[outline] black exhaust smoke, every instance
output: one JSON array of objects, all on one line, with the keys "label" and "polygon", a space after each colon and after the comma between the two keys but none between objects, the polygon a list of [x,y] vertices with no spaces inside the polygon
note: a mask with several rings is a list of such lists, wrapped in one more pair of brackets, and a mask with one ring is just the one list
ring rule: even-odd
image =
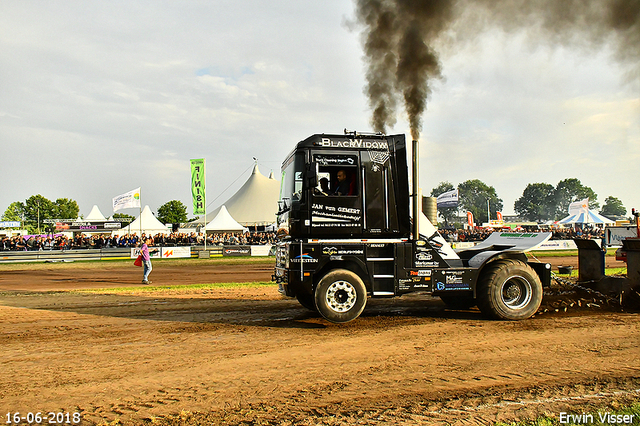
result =
[{"label": "black exhaust smoke", "polygon": [[614,60],[629,66],[627,80],[640,81],[640,0],[370,0],[357,0],[356,14],[358,22],[364,26],[363,43],[367,67],[365,92],[368,96],[372,114],[371,123],[375,131],[385,132],[395,125],[397,103],[402,98],[410,126],[413,139],[419,139],[422,125],[421,118],[426,108],[432,81],[443,77],[437,47],[444,44],[445,33],[454,34],[454,40],[467,40],[491,27],[498,27],[508,32],[526,30],[532,41],[554,45],[570,45],[590,49],[612,46]]}]

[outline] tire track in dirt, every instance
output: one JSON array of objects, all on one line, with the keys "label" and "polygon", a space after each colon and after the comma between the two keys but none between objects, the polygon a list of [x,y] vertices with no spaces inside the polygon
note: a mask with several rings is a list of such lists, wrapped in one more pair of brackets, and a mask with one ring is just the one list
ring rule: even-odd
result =
[{"label": "tire track in dirt", "polygon": [[640,327],[637,314],[573,309],[567,312],[550,313],[520,322],[485,321],[477,310],[448,311],[439,300],[420,295],[372,300],[359,320],[343,325],[329,324],[293,300],[281,298],[274,286],[253,288],[196,290],[185,293],[172,292],[116,294],[57,292],[5,292],[0,295],[0,388],[1,408],[18,406],[22,410],[80,410],[87,424],[120,419],[128,424],[141,423],[153,417],[166,417],[166,424],[316,423],[337,424],[364,421],[374,424],[478,424],[499,419],[513,419],[576,404],[579,399],[562,401],[562,397],[626,391],[614,397],[592,398],[597,404],[628,400],[638,388]]}]

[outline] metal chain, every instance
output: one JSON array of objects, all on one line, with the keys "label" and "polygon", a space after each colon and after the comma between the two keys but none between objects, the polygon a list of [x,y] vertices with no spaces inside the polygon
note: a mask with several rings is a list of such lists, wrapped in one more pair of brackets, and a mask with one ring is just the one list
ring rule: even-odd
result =
[{"label": "metal chain", "polygon": [[[618,305],[622,305],[621,304],[620,300],[606,295],[598,291],[578,284],[562,278],[557,276],[554,272],[551,272],[552,279],[561,284],[564,284],[569,286],[598,296],[607,300],[608,301]],[[585,283],[598,282],[596,281],[587,281]]]},{"label": "metal chain", "polygon": [[[568,280],[558,277],[555,273],[551,271],[551,277],[558,283],[567,285],[576,289],[584,291],[591,294],[594,294],[607,300],[608,301],[618,305],[622,304],[620,300],[613,298],[593,289],[579,285]],[[532,257],[539,262],[539,260],[532,253],[528,253]],[[598,282],[596,281],[588,281],[583,283]]]}]

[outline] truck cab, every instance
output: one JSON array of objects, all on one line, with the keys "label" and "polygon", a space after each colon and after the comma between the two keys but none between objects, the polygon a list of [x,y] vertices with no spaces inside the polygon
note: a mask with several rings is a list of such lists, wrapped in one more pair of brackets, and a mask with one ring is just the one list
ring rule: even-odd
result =
[{"label": "truck cab", "polygon": [[[315,134],[299,142],[283,163],[278,216],[278,242],[276,250],[276,264],[273,278],[282,294],[297,298],[302,305],[319,313],[331,322],[346,322],[357,318],[364,309],[368,297],[392,297],[415,291],[425,292],[441,297],[449,306],[468,307],[477,304],[492,316],[505,319],[519,319],[533,315],[540,303],[545,272],[543,266],[528,266],[522,241],[535,242],[519,234],[509,233],[506,238],[457,254],[422,213],[418,214],[414,223],[410,210],[418,198],[415,193],[410,197],[406,140],[404,135],[354,134]],[[487,289],[486,276],[502,281],[499,290]],[[550,235],[536,236],[536,242],[547,239]],[[414,182],[417,177],[414,163]]]},{"label": "truck cab", "polygon": [[360,138],[348,135],[336,135],[316,134],[300,142],[283,163],[278,220],[278,226],[292,238],[408,238],[410,232],[408,191],[399,185],[408,181],[407,171],[405,137],[401,135],[388,136],[370,135]]}]

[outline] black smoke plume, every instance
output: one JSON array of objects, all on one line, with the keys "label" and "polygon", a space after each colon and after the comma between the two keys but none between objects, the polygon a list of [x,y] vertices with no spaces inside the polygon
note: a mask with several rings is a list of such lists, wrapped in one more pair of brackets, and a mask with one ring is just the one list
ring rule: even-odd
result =
[{"label": "black smoke plume", "polygon": [[614,60],[630,65],[629,80],[640,80],[640,0],[357,0],[356,14],[358,22],[364,26],[363,43],[367,65],[365,92],[368,96],[372,114],[371,123],[374,130],[384,132],[395,125],[398,101],[402,99],[414,139],[419,139],[423,114],[426,108],[432,81],[443,76],[438,49],[444,42],[445,35],[456,40],[470,39],[482,31],[497,27],[507,32],[526,31],[533,42],[554,45],[572,45],[590,49],[607,47],[612,49]]}]

